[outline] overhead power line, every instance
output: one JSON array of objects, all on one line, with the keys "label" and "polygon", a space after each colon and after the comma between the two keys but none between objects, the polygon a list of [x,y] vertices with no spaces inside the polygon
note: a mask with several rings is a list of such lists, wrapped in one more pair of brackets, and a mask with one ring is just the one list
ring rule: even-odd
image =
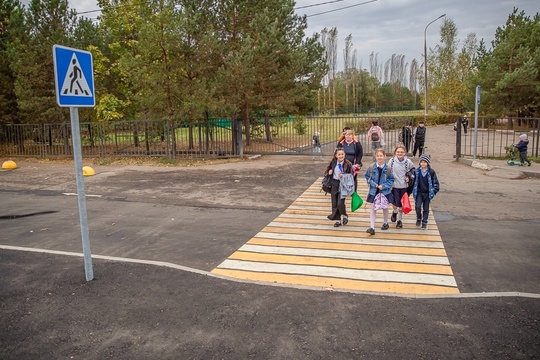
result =
[{"label": "overhead power line", "polygon": [[338,2],[347,1],[345,0],[336,0],[332,1],[329,1],[315,4],[302,6],[294,8],[294,10],[297,10],[307,8],[324,5]]},{"label": "overhead power line", "polygon": [[311,17],[325,14],[329,13],[346,9],[358,6],[363,5],[374,2],[379,1],[377,0],[370,0],[372,1],[368,1],[361,3],[340,8],[327,11],[309,15],[305,16],[307,17]]}]

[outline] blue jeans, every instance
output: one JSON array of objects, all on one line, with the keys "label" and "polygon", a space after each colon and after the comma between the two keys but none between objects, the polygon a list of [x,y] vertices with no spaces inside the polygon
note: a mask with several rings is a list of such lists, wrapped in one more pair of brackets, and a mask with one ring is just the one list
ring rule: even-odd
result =
[{"label": "blue jeans", "polygon": [[415,207],[417,218],[417,220],[422,220],[420,221],[424,224],[428,224],[429,206],[430,204],[429,193],[422,193],[418,192],[416,197],[415,200]]}]

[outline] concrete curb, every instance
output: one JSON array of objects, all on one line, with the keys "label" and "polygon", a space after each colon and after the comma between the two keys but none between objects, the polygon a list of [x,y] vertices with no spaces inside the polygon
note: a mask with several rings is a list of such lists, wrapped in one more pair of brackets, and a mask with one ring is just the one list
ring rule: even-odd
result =
[{"label": "concrete curb", "polygon": [[[476,168],[483,170],[490,171],[498,169],[504,169],[502,167],[485,163],[481,161],[468,158],[458,158],[457,162]],[[540,172],[534,171],[528,171],[523,167],[519,167],[510,171],[511,171],[521,175],[524,177],[540,178]]]}]

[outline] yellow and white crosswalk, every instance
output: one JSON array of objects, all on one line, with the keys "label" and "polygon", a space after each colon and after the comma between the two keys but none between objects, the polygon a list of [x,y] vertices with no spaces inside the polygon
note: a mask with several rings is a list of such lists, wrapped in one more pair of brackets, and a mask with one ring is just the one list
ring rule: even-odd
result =
[{"label": "yellow and white crosswalk", "polygon": [[[404,216],[402,229],[396,229],[394,224],[390,223],[390,229],[385,231],[379,230],[382,223],[382,211],[377,212],[376,235],[371,236],[365,232],[369,225],[370,204],[365,204],[354,213],[349,212],[349,224],[336,228],[327,218],[331,211],[330,197],[320,192],[320,178],[280,215],[211,272],[218,275],[246,280],[282,284],[368,292],[430,295],[460,293],[431,210],[428,231],[415,228],[416,217],[414,211]],[[363,198],[367,193],[367,185],[359,178],[358,192]],[[350,209],[349,197],[346,208]]]}]

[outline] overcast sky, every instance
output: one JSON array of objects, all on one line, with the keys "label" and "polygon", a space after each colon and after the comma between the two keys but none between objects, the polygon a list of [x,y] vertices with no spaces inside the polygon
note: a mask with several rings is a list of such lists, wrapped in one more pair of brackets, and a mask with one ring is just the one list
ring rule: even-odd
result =
[{"label": "overcast sky", "polygon": [[[443,14],[454,21],[458,30],[458,38],[463,43],[468,33],[475,33],[479,42],[483,38],[489,48],[497,27],[504,25],[514,6],[523,11],[532,18],[536,13],[540,13],[540,0],[375,0],[296,0],[297,13],[308,16],[307,36],[326,28],[330,29],[336,27],[338,31],[338,70],[342,70],[344,41],[345,37],[352,33],[353,49],[357,49],[358,67],[362,62],[362,68],[369,69],[369,55],[373,52],[378,54],[379,63],[383,63],[394,54],[405,56],[405,62],[410,63],[415,57],[421,64],[424,52],[424,30],[427,24]],[[439,19],[427,28],[427,43],[428,49],[435,46],[439,40],[440,29],[443,19]],[[69,0],[70,7],[76,9],[78,13],[99,9],[95,0]],[[93,12],[84,15],[94,19],[101,13]],[[323,3],[328,3],[318,6],[304,7]],[[30,0],[24,0],[24,4]],[[350,8],[338,10],[345,7]]]}]

